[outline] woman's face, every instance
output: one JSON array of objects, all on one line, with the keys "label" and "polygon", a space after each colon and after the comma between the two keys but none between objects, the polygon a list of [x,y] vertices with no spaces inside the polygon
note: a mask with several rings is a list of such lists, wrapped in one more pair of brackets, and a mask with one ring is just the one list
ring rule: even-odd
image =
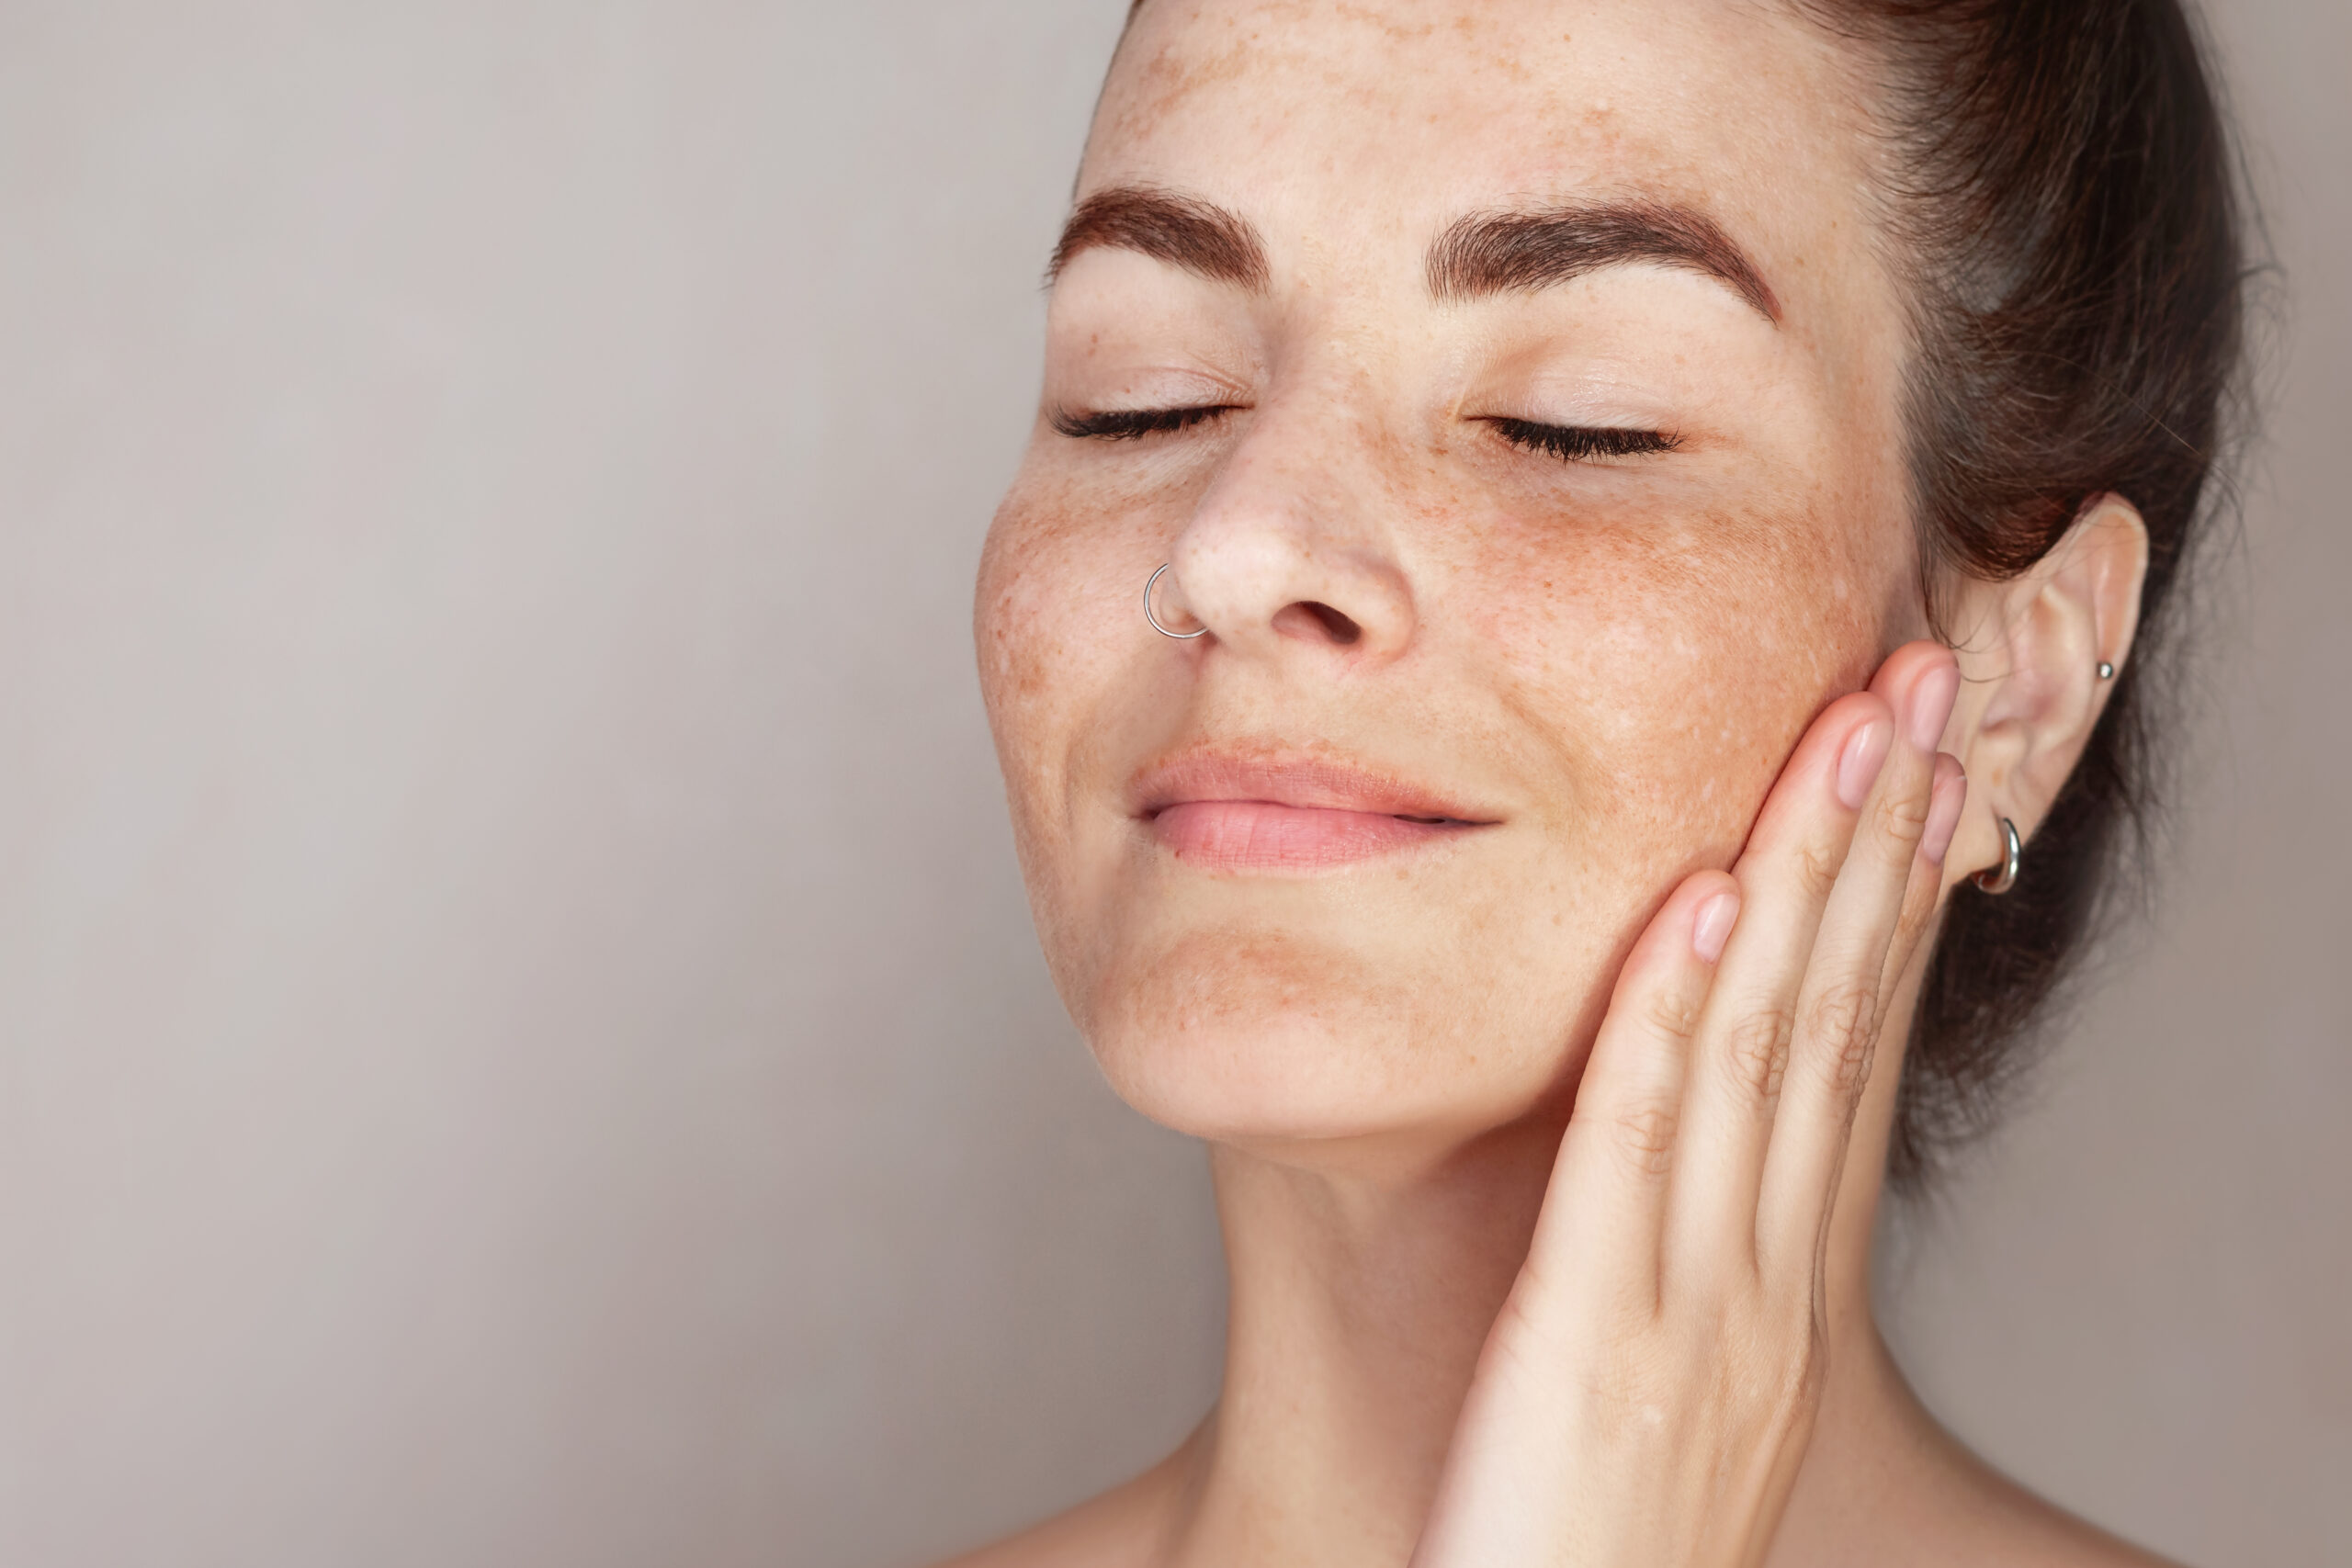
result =
[{"label": "woman's face", "polygon": [[[1874,243],[1870,141],[1848,52],[1778,6],[1718,0],[1544,0],[1465,6],[1436,0],[1150,0],[1114,63],[1086,155],[1050,314],[1042,412],[984,556],[976,614],[980,666],[1033,902],[1056,981],[1115,1088],[1146,1113],[1195,1134],[1254,1144],[1387,1134],[1444,1145],[1565,1101],[1629,942],[1680,875],[1729,862],[1807,719],[1923,625],[1897,430],[1900,304]],[[1140,594],[1165,561],[1153,606],[1182,641],[1147,625]]]}]

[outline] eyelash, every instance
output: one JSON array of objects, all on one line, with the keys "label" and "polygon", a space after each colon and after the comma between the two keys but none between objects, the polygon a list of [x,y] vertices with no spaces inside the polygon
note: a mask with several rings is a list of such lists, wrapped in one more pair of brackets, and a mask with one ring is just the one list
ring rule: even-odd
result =
[{"label": "eyelash", "polygon": [[1114,411],[1078,415],[1057,410],[1049,416],[1053,428],[1062,435],[1080,439],[1133,440],[1153,434],[1177,432],[1211,420],[1229,411],[1226,404],[1153,410]]},{"label": "eyelash", "polygon": [[[1512,446],[1530,452],[1542,452],[1568,462],[1672,452],[1681,445],[1678,437],[1657,431],[1611,427],[1557,426],[1508,416],[1486,420]],[[1081,415],[1056,410],[1049,420],[1056,432],[1069,438],[1122,441],[1179,432],[1214,419],[1229,411],[1230,405],[1208,405],[1153,410],[1113,411]]]},{"label": "eyelash", "polygon": [[1574,462],[1594,458],[1635,456],[1671,452],[1680,446],[1679,438],[1661,432],[1629,428],[1558,426],[1509,417],[1498,417],[1487,420],[1509,443],[1526,451],[1546,453],[1564,461]]}]

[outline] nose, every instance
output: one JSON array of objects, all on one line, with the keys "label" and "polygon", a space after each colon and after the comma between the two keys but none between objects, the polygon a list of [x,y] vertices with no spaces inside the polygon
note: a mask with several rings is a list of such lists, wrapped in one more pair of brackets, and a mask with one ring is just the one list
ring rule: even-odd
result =
[{"label": "nose", "polygon": [[1263,410],[1212,482],[1170,554],[1159,614],[1177,630],[1188,629],[1182,611],[1214,635],[1207,639],[1240,656],[1258,659],[1322,658],[1357,666],[1390,661],[1410,646],[1415,626],[1413,596],[1380,507],[1358,488],[1372,457]]}]

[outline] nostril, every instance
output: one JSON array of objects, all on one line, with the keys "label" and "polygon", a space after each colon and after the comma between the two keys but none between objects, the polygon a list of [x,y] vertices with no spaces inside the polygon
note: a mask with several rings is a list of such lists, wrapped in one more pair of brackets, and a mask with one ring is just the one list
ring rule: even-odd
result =
[{"label": "nostril", "polygon": [[1309,602],[1306,607],[1323,626],[1327,633],[1335,643],[1348,646],[1354,643],[1363,636],[1360,625],[1344,614],[1326,604]]},{"label": "nostril", "polygon": [[1355,644],[1363,636],[1360,625],[1343,613],[1327,604],[1317,602],[1297,602],[1284,607],[1274,618],[1275,628],[1286,635],[1304,637],[1320,637],[1342,646]]}]

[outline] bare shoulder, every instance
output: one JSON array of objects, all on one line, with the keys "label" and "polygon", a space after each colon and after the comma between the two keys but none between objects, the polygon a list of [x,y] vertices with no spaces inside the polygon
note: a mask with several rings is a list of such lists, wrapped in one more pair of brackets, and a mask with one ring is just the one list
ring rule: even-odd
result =
[{"label": "bare shoulder", "polygon": [[1770,1561],[1773,1565],[1804,1563],[1810,1568],[1869,1564],[1872,1568],[1956,1568],[1962,1564],[1998,1563],[2016,1568],[2178,1568],[2168,1561],[2097,1527],[2000,1472],[1959,1440],[1920,1405],[1895,1372],[1877,1418],[1832,1436],[1814,1509],[1792,1511]]},{"label": "bare shoulder", "polygon": [[1956,1515],[1948,1541],[1955,1550],[1946,1561],[2013,1563],[2024,1568],[2179,1568],[2177,1564],[2105,1530],[2047,1500],[1996,1470],[1939,1428],[1938,1434],[1950,1450],[1951,1504]]},{"label": "bare shoulder", "polygon": [[937,1568],[1147,1568],[1162,1558],[1190,1476],[1193,1443],[1189,1442],[1166,1460],[1129,1482],[997,1542],[939,1564]]}]

